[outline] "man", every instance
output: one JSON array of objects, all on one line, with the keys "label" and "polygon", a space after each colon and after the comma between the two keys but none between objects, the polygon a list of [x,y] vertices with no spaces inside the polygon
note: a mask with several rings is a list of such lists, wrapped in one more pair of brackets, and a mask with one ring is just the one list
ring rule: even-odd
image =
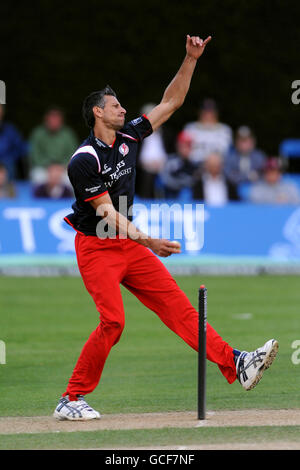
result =
[{"label": "man", "polygon": [[167,199],[175,199],[181,196],[183,189],[191,189],[195,178],[193,177],[198,165],[190,161],[189,157],[192,144],[192,138],[186,131],[182,131],[177,135],[176,144],[176,152],[168,155],[168,158],[164,168],[160,175],[161,180],[164,186],[164,194]]},{"label": "man", "polygon": [[195,182],[193,188],[193,195],[194,199],[202,200],[206,204],[210,206],[222,206],[226,204],[230,201],[238,201],[239,199],[236,185],[230,182],[225,176],[223,170],[223,158],[221,154],[216,152],[213,152],[207,156],[201,168],[195,175]]},{"label": "man", "polygon": [[30,167],[31,165],[30,177],[33,183],[40,184],[45,182],[47,174],[47,167],[54,162],[66,165],[69,157],[75,150],[78,144],[77,137],[72,129],[65,124],[65,118],[63,110],[54,106],[49,108],[45,113],[43,123],[35,128],[32,133],[30,139]]},{"label": "man", "polygon": [[185,130],[191,134],[193,138],[193,144],[190,156],[191,161],[198,163],[202,163],[208,155],[213,152],[224,154],[228,151],[232,142],[232,131],[229,126],[219,121],[219,111],[216,102],[211,99],[205,99],[200,107],[197,121],[189,123],[185,126]]},{"label": "man", "polygon": [[27,152],[27,143],[23,139],[21,135],[15,126],[11,123],[5,120],[5,109],[4,105],[0,104],[0,163],[6,167],[8,179],[11,181],[15,180],[18,176],[17,167],[19,162],[26,156]]},{"label": "man", "polygon": [[[166,325],[196,351],[198,342],[198,314],[165,267],[155,255],[166,257],[180,252],[180,247],[168,240],[151,238],[137,229],[130,220],[119,212],[126,195],[127,209],[131,207],[134,193],[136,155],[140,141],[166,121],[184,102],[197,61],[211,37],[205,40],[187,35],[186,56],[177,74],[164,93],[161,103],[152,110],[147,117],[143,116],[124,125],[126,111],[121,105],[112,89],[108,87],[101,91],[90,94],[84,101],[83,112],[86,122],[92,130],[90,136],[74,154],[69,163],[68,172],[75,193],[76,201],[73,205],[74,213],[64,219],[77,231],[75,245],[79,269],[86,287],[95,302],[101,321],[84,346],[68,384],[67,389],[60,400],[54,414],[57,419],[84,420],[100,418],[100,414],[88,405],[83,397],[94,390],[98,384],[107,357],[112,346],[118,342],[124,327],[124,312],[120,289],[120,283],[129,290],[145,305],[156,313]],[[271,339],[261,348],[251,353],[236,351],[224,341],[208,323],[207,328],[207,358],[217,364],[229,383],[234,382],[237,377],[245,389],[252,389],[261,378],[263,372],[272,362],[277,352],[278,342]],[[117,229],[117,236],[105,237],[106,225],[112,234]]]},{"label": "man", "polygon": [[254,184],[250,191],[250,195],[249,198],[251,202],[259,204],[288,204],[295,205],[300,203],[300,194],[296,185],[291,181],[282,181],[282,174],[279,159],[275,157],[268,159],[264,169],[264,178],[260,181]]},{"label": "man", "polygon": [[46,181],[43,183],[38,185],[33,188],[33,196],[36,198],[44,198],[57,200],[67,198],[73,198],[73,193],[71,188],[64,183],[65,166],[60,163],[52,162],[47,168]]},{"label": "man", "polygon": [[247,182],[256,182],[262,176],[266,161],[266,155],[261,150],[256,147],[256,139],[251,129],[247,126],[240,126],[236,133],[235,146],[231,148],[225,156],[225,162],[224,171],[226,176],[233,184],[237,184]]},{"label": "man", "polygon": [[15,189],[13,184],[9,179],[8,175],[8,171],[5,165],[3,165],[0,161],[0,199],[10,198],[14,198],[16,196]]}]

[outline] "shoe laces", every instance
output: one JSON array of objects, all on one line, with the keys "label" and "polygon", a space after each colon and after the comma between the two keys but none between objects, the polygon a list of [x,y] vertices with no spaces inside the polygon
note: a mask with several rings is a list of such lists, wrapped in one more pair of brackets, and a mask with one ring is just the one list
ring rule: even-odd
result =
[{"label": "shoe laces", "polygon": [[[242,377],[245,382],[248,378],[246,371],[248,369],[252,366],[255,368],[260,367],[261,363],[263,362],[263,358],[266,354],[266,352],[264,351],[256,350],[256,351],[248,353],[248,352],[243,351],[239,357],[239,358],[237,370],[237,376],[240,382]],[[248,356],[250,356],[249,360],[246,359],[248,354]]]},{"label": "shoe laces", "polygon": [[78,402],[78,404],[81,410],[86,409],[89,411],[94,411],[88,404],[84,398],[84,396],[83,395],[79,395],[77,396],[78,400],[76,401],[80,402],[80,406]]},{"label": "shoe laces", "polygon": [[255,368],[258,367],[263,361],[263,356],[267,355],[265,351],[261,351],[257,350],[256,351],[249,353],[251,354],[251,358],[247,364],[246,368],[250,367],[252,364]]}]

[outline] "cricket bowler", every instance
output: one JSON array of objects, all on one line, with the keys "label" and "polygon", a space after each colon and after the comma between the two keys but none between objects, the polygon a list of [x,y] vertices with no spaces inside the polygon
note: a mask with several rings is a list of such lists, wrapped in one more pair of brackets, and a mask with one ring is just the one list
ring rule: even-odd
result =
[{"label": "cricket bowler", "polygon": [[[125,124],[126,110],[120,103],[115,92],[108,86],[87,96],[83,104],[83,117],[91,131],[89,136],[71,157],[68,166],[68,176],[73,187],[76,200],[72,207],[73,213],[65,217],[65,221],[76,230],[75,247],[79,270],[86,288],[92,297],[100,316],[100,323],[86,341],[67,386],[54,412],[54,418],[65,420],[80,420],[100,419],[100,413],[87,404],[85,397],[97,387],[110,350],[119,340],[123,330],[125,319],[120,287],[122,285],[135,295],[144,305],[157,314],[166,325],[196,351],[198,347],[198,313],[158,257],[167,257],[180,252],[180,244],[164,239],[151,238],[134,226],[130,212],[134,197],[137,153],[141,142],[170,118],[173,113],[184,103],[197,62],[211,39],[211,35],[204,40],[199,37],[186,35],[186,55],[177,73],[165,91],[161,101],[150,113]],[[278,342],[272,338],[254,352],[240,351],[233,348],[207,323],[207,359],[217,364],[221,372],[230,384],[237,379],[246,390],[252,389],[261,378],[263,373],[272,363],[277,353]]]}]

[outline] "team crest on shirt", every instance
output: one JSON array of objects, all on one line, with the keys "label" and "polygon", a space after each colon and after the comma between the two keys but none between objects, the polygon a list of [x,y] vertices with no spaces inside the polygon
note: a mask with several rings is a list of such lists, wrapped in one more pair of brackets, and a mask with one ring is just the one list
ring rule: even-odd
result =
[{"label": "team crest on shirt", "polygon": [[124,156],[126,156],[129,152],[129,147],[124,143],[122,144],[121,144],[119,148],[119,152]]}]

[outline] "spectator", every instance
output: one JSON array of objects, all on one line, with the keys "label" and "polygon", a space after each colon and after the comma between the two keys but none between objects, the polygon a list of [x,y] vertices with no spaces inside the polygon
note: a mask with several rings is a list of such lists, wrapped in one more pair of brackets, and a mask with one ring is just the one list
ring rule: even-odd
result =
[{"label": "spectator", "polygon": [[0,199],[5,198],[14,198],[15,196],[15,189],[13,183],[9,181],[8,175],[8,171],[6,167],[6,166],[1,163],[0,164]]},{"label": "spectator", "polygon": [[69,186],[65,185],[63,181],[64,177],[65,167],[59,163],[53,163],[48,166],[47,171],[47,178],[45,183],[40,184],[34,188],[34,197],[41,198],[60,199],[73,197],[73,193]]},{"label": "spectator", "polygon": [[197,165],[189,160],[189,156],[191,151],[192,141],[191,137],[187,132],[183,131],[178,134],[176,142],[176,153],[171,154],[169,155],[164,168],[161,174],[161,180],[164,186],[165,198],[176,198],[182,189],[187,188],[191,188],[193,184],[193,175],[197,167]]},{"label": "spectator", "polygon": [[[140,197],[152,199],[156,197],[156,183],[157,177],[164,167],[167,158],[167,154],[163,137],[163,132],[162,128],[160,128],[152,133],[148,138],[143,141],[139,155],[139,172],[137,180],[137,192]],[[151,103],[144,105],[141,114],[147,115],[156,105]]]},{"label": "spectator", "polygon": [[35,183],[41,183],[45,181],[46,175],[46,167],[53,162],[66,165],[70,157],[78,146],[78,140],[73,130],[65,124],[64,114],[62,110],[56,107],[52,107],[45,113],[43,124],[34,129],[31,135],[30,141],[31,147],[30,152],[31,174],[31,180]]},{"label": "spectator", "polygon": [[226,154],[232,142],[232,129],[227,125],[219,122],[219,114],[217,106],[214,100],[210,99],[205,99],[199,110],[198,121],[190,123],[185,126],[185,130],[191,134],[193,138],[193,146],[191,152],[190,159],[194,162],[199,163],[204,161],[207,155],[213,152],[217,152],[222,154]]},{"label": "spectator", "polygon": [[194,200],[195,199],[203,200],[206,204],[213,206],[222,206],[231,201],[235,201],[239,200],[236,185],[227,180],[223,172],[223,158],[221,154],[213,151],[213,153],[209,154],[204,162],[203,169],[199,171],[194,184],[193,193]]},{"label": "spectator", "polygon": [[255,203],[268,204],[300,204],[300,196],[298,188],[291,182],[286,182],[282,181],[282,172],[278,158],[274,157],[268,160],[265,167],[263,180],[256,183],[250,190],[250,200]]},{"label": "spectator", "polygon": [[236,132],[235,146],[229,151],[225,157],[225,164],[224,171],[228,179],[235,184],[246,182],[255,182],[262,176],[266,161],[266,155],[260,150],[256,148],[256,140],[250,128],[246,126],[241,126]]},{"label": "spectator", "polygon": [[8,179],[12,180],[16,179],[16,165],[19,160],[26,155],[27,149],[27,145],[14,125],[5,121],[4,120],[4,114],[5,110],[4,105],[0,104],[0,163],[6,167],[8,174]]}]

